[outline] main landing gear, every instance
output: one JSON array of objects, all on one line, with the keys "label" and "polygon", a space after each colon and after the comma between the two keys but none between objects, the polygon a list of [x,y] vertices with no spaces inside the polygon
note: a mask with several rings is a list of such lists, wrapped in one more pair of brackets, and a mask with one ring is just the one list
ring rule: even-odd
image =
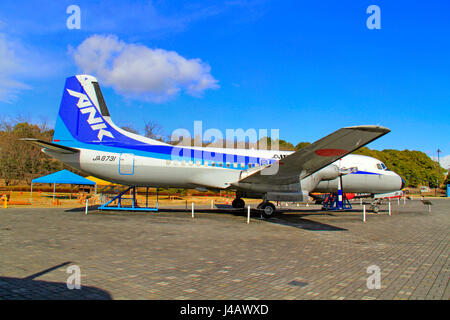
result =
[{"label": "main landing gear", "polygon": [[244,200],[240,198],[237,198],[232,201],[232,207],[237,209],[241,209],[245,208],[245,202]]},{"label": "main landing gear", "polygon": [[262,210],[262,216],[266,219],[268,219],[274,216],[276,212],[276,208],[275,205],[270,202],[266,201],[264,201],[258,205],[257,208],[258,209]]},{"label": "main landing gear", "polygon": [[[256,209],[261,210],[262,216],[266,219],[268,219],[274,216],[276,212],[276,208],[275,205],[270,202],[266,201],[264,201],[258,205]],[[245,202],[242,198],[237,198],[232,201],[232,207],[236,209],[244,209],[245,207]]]}]

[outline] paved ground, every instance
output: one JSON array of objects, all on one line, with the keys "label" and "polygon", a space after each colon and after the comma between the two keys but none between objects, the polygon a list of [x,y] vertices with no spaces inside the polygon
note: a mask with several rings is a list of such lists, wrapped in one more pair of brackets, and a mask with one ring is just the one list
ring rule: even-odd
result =
[{"label": "paved ground", "polygon": [[[433,200],[432,212],[428,213],[425,206],[419,200],[407,201],[406,205],[392,203],[392,217],[385,212],[377,215],[368,215],[364,224],[361,212],[325,214],[317,214],[317,206],[294,208],[286,214],[269,222],[258,219],[255,212],[250,224],[246,224],[245,212],[232,214],[222,211],[201,210],[192,220],[190,212],[172,210],[159,213],[117,213],[92,211],[85,217],[84,210],[0,208],[0,299],[42,298],[111,299],[446,299],[450,299],[449,276],[449,260],[450,200]],[[78,265],[81,271],[81,290],[68,290],[66,284],[68,266]],[[373,264],[380,268],[381,289],[367,289],[367,268]]]}]

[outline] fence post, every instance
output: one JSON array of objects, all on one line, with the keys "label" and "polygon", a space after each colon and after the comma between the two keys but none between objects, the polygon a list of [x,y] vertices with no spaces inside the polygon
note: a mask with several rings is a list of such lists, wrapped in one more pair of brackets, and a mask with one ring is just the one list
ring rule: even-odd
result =
[{"label": "fence post", "polygon": [[389,216],[391,216],[391,204],[390,201],[388,206],[389,208]]},{"label": "fence post", "polygon": [[194,202],[192,202],[192,218],[194,218]]},{"label": "fence post", "polygon": [[363,205],[363,222],[367,221],[366,220],[366,207],[367,206]]},{"label": "fence post", "polygon": [[88,213],[88,205],[89,199],[86,199],[86,204],[85,215],[89,214]]},{"label": "fence post", "polygon": [[247,216],[247,224],[249,224],[250,220],[250,205],[248,205]]}]

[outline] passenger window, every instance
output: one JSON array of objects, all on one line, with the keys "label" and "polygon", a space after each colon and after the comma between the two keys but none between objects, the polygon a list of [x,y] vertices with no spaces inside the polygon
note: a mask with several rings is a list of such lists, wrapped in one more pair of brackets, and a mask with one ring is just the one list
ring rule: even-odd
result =
[{"label": "passenger window", "polygon": [[239,164],[235,163],[233,164],[234,168],[237,168],[239,166],[237,165]]},{"label": "passenger window", "polygon": [[228,167],[230,167],[230,163],[226,163],[226,167],[230,168]]}]

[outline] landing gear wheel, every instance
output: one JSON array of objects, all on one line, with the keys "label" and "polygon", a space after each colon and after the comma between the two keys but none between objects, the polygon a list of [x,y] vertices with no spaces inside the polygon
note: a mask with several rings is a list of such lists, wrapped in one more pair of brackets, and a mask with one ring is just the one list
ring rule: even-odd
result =
[{"label": "landing gear wheel", "polygon": [[232,201],[232,207],[237,209],[241,209],[245,208],[245,204],[244,200],[240,199],[242,198],[237,198]]},{"label": "landing gear wheel", "polygon": [[268,219],[274,216],[276,212],[276,210],[275,205],[269,202],[264,202],[260,204],[260,209],[262,209],[262,216],[266,219]]}]

